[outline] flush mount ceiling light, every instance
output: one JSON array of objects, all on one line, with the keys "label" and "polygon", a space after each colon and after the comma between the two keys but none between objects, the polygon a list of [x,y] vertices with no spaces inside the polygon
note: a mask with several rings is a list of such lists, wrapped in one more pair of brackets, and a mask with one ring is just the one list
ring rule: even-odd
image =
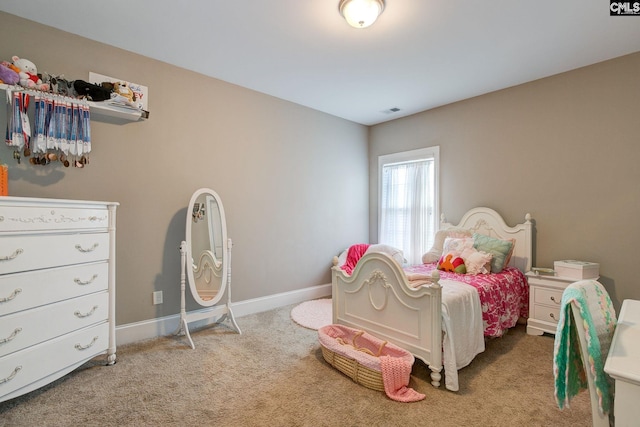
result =
[{"label": "flush mount ceiling light", "polygon": [[351,26],[357,28],[365,28],[373,24],[377,19],[379,15],[383,12],[385,5],[384,0],[340,0],[339,7],[340,13]]}]

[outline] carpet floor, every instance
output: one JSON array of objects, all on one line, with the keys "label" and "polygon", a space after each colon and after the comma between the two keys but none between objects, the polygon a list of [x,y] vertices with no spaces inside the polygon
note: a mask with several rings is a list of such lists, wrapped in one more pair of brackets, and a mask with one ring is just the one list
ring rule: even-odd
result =
[{"label": "carpet floor", "polygon": [[410,386],[425,395],[427,399],[413,403],[401,403],[390,400],[385,394],[358,385],[323,361],[316,331],[300,326],[291,320],[291,306],[238,318],[241,336],[225,324],[192,332],[196,348],[192,350],[184,336],[170,336],[118,347],[118,363],[104,367],[105,357],[99,357],[59,380],[36,391],[0,404],[0,426],[363,426],[590,426],[591,420],[588,393],[582,393],[572,400],[570,409],[559,410],[554,400],[552,366],[553,336],[527,336],[524,326],[517,326],[504,337],[487,341],[487,349],[459,374],[461,389],[456,393],[430,386],[428,368],[418,361],[414,364]]}]

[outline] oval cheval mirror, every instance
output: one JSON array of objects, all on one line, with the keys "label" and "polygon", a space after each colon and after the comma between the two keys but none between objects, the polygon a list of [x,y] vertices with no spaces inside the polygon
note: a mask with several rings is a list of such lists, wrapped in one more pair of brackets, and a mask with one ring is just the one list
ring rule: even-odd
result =
[{"label": "oval cheval mirror", "polygon": [[[181,258],[181,316],[178,334],[183,333],[187,337],[192,348],[196,348],[189,332],[188,323],[200,320],[215,318],[215,323],[219,323],[228,318],[237,332],[241,333],[232,313],[230,288],[231,278],[231,255],[232,241],[227,236],[226,222],[224,210],[221,200],[216,192],[207,188],[201,188],[192,195],[186,214],[186,240],[182,241],[180,246]],[[189,283],[189,289],[194,300],[205,309],[187,313],[185,299],[186,286],[185,281]],[[222,300],[226,293],[226,300]]]}]

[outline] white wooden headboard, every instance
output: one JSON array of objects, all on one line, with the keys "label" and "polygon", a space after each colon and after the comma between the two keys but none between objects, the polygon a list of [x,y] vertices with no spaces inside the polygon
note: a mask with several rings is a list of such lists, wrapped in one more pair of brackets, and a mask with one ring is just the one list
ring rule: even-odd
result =
[{"label": "white wooden headboard", "polygon": [[533,251],[531,214],[527,213],[524,222],[511,227],[506,224],[504,220],[495,210],[485,207],[478,207],[470,210],[464,214],[459,224],[455,225],[447,222],[443,213],[441,217],[440,229],[444,229],[452,227],[464,228],[482,234],[502,239],[515,239],[515,245],[509,266],[513,266],[525,273],[531,270]]}]

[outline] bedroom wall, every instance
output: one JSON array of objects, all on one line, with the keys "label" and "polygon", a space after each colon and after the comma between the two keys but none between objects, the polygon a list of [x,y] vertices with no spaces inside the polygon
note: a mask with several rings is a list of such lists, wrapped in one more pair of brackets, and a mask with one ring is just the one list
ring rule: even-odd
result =
[{"label": "bedroom wall", "polygon": [[[120,325],[179,313],[180,242],[184,237],[186,208],[193,190],[210,186],[221,196],[226,212],[229,234],[233,241],[233,302],[243,301],[328,283],[332,256],[354,241],[368,241],[368,195],[367,128],[323,113],[28,21],[0,12],[0,59],[9,60],[13,54],[33,60],[41,71],[87,80],[90,71],[149,86],[149,121],[123,124],[92,120],[93,153],[86,169],[63,168],[60,164],[46,166],[18,165],[11,159],[12,150],[0,146],[0,161],[9,164],[10,195],[15,196],[120,201],[117,219],[117,296],[116,323]],[[164,304],[152,306],[152,291],[164,292]],[[6,128],[4,109],[0,115],[0,129]],[[188,309],[197,308],[189,297]]]},{"label": "bedroom wall", "polygon": [[575,259],[599,262],[601,279],[618,309],[623,299],[640,299],[640,285],[635,270],[640,231],[637,222],[640,211],[640,143],[638,125],[640,104],[640,52],[630,55],[449,105],[372,127],[370,132],[369,159],[370,233],[372,241],[377,241],[377,159],[379,155],[436,145],[440,146],[440,194],[441,210],[450,222],[456,223],[467,210],[476,206],[486,206],[496,209],[511,224],[523,222],[526,213],[530,213],[535,221],[534,266],[552,267],[554,260]]}]

